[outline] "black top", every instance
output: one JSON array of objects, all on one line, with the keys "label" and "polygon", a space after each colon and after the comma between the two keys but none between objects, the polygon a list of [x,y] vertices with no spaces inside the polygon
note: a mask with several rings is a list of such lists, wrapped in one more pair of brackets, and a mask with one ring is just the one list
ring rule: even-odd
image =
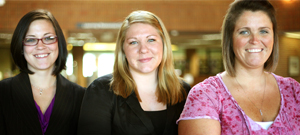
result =
[{"label": "black top", "polygon": [[154,126],[155,131],[157,135],[163,135],[163,134],[165,127],[166,120],[167,114],[167,110],[163,110],[161,111],[145,111],[146,113],[150,118],[152,122],[152,123]]},{"label": "black top", "polygon": [[[28,74],[24,73],[17,74],[17,76],[0,81],[0,135],[42,135],[42,131],[39,120],[37,110],[35,105]],[[53,108],[48,127],[44,135],[76,135],[76,131],[77,127],[80,108],[85,89],[78,85],[69,81],[61,75],[57,75],[57,82],[55,100]]]},{"label": "black top", "polygon": [[[80,113],[78,125],[78,135],[143,135],[156,135],[155,127],[152,122],[151,119],[144,111],[141,107],[139,102],[134,92],[126,98],[121,97],[114,94],[110,89],[110,82],[112,75],[110,74],[96,79],[95,81],[91,83],[87,90],[83,99],[81,112]],[[184,101],[172,106],[167,105],[167,113],[164,131],[163,130],[163,135],[178,135],[178,127],[176,121],[179,117],[183,109],[185,103],[185,99]],[[184,82],[183,86],[187,93],[189,92],[190,88],[188,84]]]}]

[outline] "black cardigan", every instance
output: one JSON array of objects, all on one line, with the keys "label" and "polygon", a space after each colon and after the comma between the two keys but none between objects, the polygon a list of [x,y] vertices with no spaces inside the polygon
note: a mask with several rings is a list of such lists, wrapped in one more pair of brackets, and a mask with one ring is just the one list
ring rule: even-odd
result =
[{"label": "black cardigan", "polygon": [[[36,107],[34,101],[28,74],[24,73],[17,74],[17,76],[0,81],[0,135],[42,135],[42,130],[40,124]],[[61,75],[57,75],[57,81],[56,92],[54,105],[47,129],[45,135],[75,135],[76,133],[77,126],[80,108],[85,89],[78,85],[69,81]]]},{"label": "black cardigan", "polygon": [[[78,135],[156,135],[155,130],[150,118],[147,115],[142,109],[136,96],[134,92],[128,97],[124,98],[120,96],[116,96],[109,88],[110,79],[113,78],[111,74],[99,78],[94,81],[88,88],[83,99],[82,107],[79,118]],[[167,106],[167,119],[166,124],[163,135],[178,135],[178,127],[176,121],[179,117],[183,109],[185,103],[185,99],[184,101],[172,106]],[[183,84],[185,91],[188,93],[191,87],[186,83]]]}]

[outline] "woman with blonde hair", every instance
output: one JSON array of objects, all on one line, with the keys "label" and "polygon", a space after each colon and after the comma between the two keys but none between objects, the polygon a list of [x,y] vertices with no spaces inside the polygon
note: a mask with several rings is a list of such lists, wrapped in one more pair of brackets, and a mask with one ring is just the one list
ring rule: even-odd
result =
[{"label": "woman with blonde hair", "polygon": [[177,127],[176,122],[183,108],[187,94],[190,88],[188,84],[184,82],[176,75],[173,64],[173,59],[170,39],[167,31],[163,23],[159,17],[148,11],[134,11],[125,19],[118,34],[115,55],[115,61],[113,74],[107,75],[96,79],[88,88],[84,97],[80,116],[78,133],[80,135],[97,134],[128,135],[141,135],[145,134],[160,135],[172,135],[177,134]]}]

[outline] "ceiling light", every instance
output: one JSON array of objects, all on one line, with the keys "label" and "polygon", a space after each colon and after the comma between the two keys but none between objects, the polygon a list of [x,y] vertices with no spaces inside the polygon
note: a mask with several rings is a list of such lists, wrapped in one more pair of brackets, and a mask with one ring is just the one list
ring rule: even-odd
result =
[{"label": "ceiling light", "polygon": [[300,32],[286,32],[285,35],[286,37],[293,38],[300,39]]}]

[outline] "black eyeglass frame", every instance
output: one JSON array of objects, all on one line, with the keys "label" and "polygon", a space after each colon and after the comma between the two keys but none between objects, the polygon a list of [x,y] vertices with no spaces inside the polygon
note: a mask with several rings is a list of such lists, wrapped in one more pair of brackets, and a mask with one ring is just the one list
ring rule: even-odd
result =
[{"label": "black eyeglass frame", "polygon": [[[37,40],[36,44],[32,45],[29,45],[24,42],[24,41],[26,38],[22,41],[23,43],[23,45],[28,46],[34,46],[38,44],[40,40],[43,44],[50,45],[48,44],[53,44],[57,42],[58,42],[58,40],[57,36],[45,36],[47,37],[39,38],[30,38],[32,39],[36,39]],[[49,37],[53,37],[57,40],[55,42],[51,43],[44,43],[43,39],[48,38]]]}]

